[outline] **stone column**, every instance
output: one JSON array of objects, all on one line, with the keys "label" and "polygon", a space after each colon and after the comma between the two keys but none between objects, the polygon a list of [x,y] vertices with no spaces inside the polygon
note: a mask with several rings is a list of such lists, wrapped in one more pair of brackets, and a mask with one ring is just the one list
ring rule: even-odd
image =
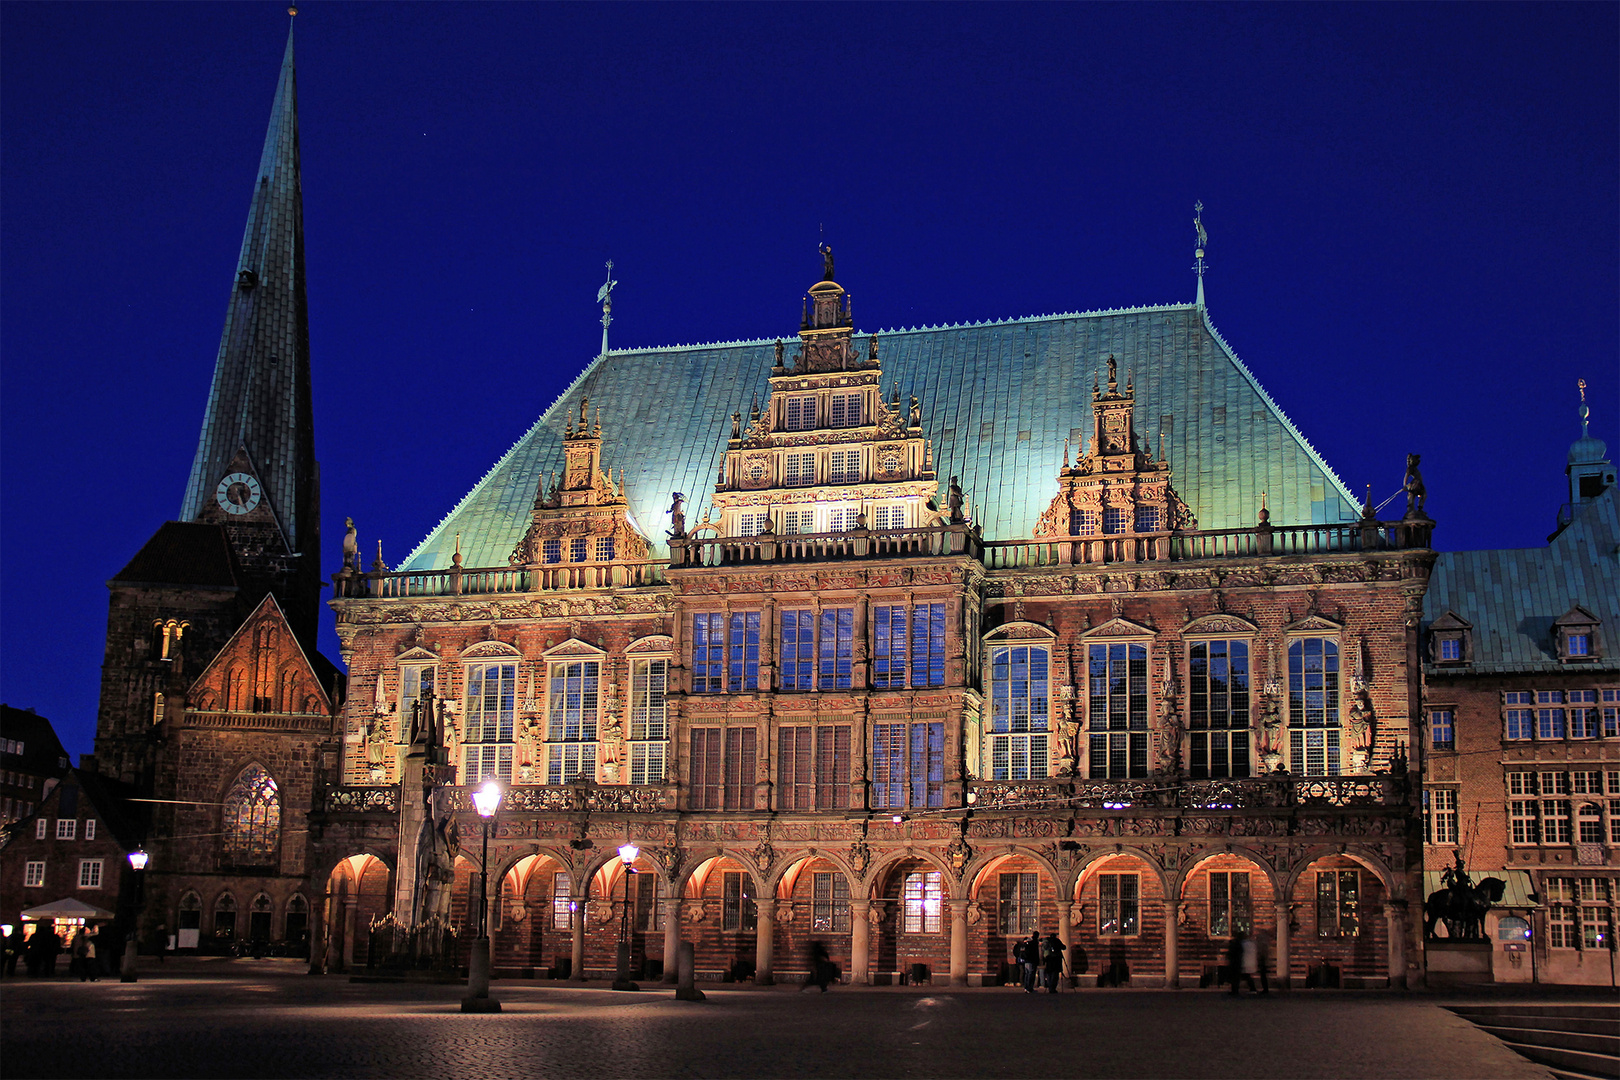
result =
[{"label": "stone column", "polygon": [[1289,904],[1285,901],[1276,901],[1275,906],[1277,926],[1275,956],[1278,988],[1282,990],[1289,990],[1291,982],[1290,976],[1291,964],[1289,949],[1290,945],[1290,917]]},{"label": "stone column", "polygon": [[1165,988],[1179,988],[1179,924],[1178,920],[1180,900],[1170,899],[1163,902],[1165,923],[1164,946]]},{"label": "stone column", "polygon": [[850,904],[851,912],[851,985],[865,985],[870,982],[869,959],[870,925],[868,920],[871,902],[862,900],[852,900]]},{"label": "stone column", "polygon": [[1058,920],[1058,936],[1064,947],[1062,975],[1064,979],[1072,979],[1074,975],[1072,963],[1073,928],[1071,922],[1072,902],[1068,900],[1057,900],[1056,905]]},{"label": "stone column", "polygon": [[757,915],[756,942],[756,970],[755,981],[756,985],[773,985],[775,981],[773,971],[773,952],[775,928],[776,900],[762,900],[756,902]]},{"label": "stone column", "polygon": [[322,896],[310,905],[310,923],[308,927],[308,938],[310,951],[308,973],[312,975],[324,974],[329,943],[327,939],[330,932],[329,921],[326,917],[326,908],[330,901],[330,897]]},{"label": "stone column", "polygon": [[1406,982],[1405,918],[1404,905],[1394,902],[1387,902],[1384,906],[1388,938],[1387,945],[1387,959],[1390,989],[1405,988]]},{"label": "stone column", "polygon": [[682,904],[679,894],[682,890],[671,889],[673,894],[666,899],[666,907],[664,937],[664,970],[662,979],[663,983],[676,983],[679,978],[679,954],[681,947],[681,920]]},{"label": "stone column", "polygon": [[965,899],[952,899],[948,901],[951,919],[950,962],[950,985],[955,986],[967,986],[967,961],[967,917],[970,901]]},{"label": "stone column", "polygon": [[351,893],[343,896],[344,916],[344,938],[342,954],[343,970],[353,970],[355,959],[355,942],[358,902],[357,894]]},{"label": "stone column", "polygon": [[582,896],[571,897],[571,980],[584,981],[586,977],[584,964],[585,944],[586,899]]}]

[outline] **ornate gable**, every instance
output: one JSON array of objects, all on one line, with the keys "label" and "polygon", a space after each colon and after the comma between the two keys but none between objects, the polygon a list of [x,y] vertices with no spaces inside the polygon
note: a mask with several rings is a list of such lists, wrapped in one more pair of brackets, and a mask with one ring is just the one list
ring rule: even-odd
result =
[{"label": "ornate gable", "polygon": [[516,648],[504,642],[493,640],[487,640],[476,643],[460,652],[461,660],[497,658],[520,658],[521,654]]},{"label": "ornate gable", "polygon": [[438,662],[441,658],[436,654],[420,646],[413,646],[404,651],[395,658],[396,663],[425,662]]},{"label": "ornate gable", "polygon": [[1259,634],[1258,627],[1247,619],[1228,613],[1218,613],[1202,616],[1191,620],[1182,630],[1182,636],[1247,636]]},{"label": "ornate gable", "polygon": [[667,635],[649,635],[630,643],[624,650],[627,655],[646,654],[661,654],[670,653],[673,648],[673,639]]},{"label": "ornate gable", "polygon": [[[645,560],[649,553],[649,542],[629,520],[622,469],[616,484],[610,471],[602,470],[600,409],[594,423],[589,416],[589,400],[581,399],[577,429],[570,418],[563,434],[565,466],[561,479],[553,471],[548,485],[542,482],[535,499],[529,528],[508,559],[512,562],[538,568]],[[559,583],[583,587],[609,583],[586,574],[581,580]]]},{"label": "ornate gable", "polygon": [[1082,640],[1110,639],[1139,639],[1157,637],[1157,631],[1128,619],[1121,617],[1116,617],[1080,635]]},{"label": "ornate gable", "polygon": [[1027,621],[1013,621],[1000,626],[982,635],[985,642],[999,642],[1017,640],[1035,640],[1048,641],[1055,640],[1057,636],[1053,630],[1043,625]]},{"label": "ornate gable", "polygon": [[288,716],[305,715],[331,716],[335,709],[273,594],[265,598],[196,679],[187,694],[187,708],[200,712],[250,713]]},{"label": "ornate gable", "polygon": [[1285,633],[1300,633],[1311,632],[1340,633],[1343,629],[1343,625],[1320,615],[1312,614],[1287,625],[1283,628]]},{"label": "ornate gable", "polygon": [[562,660],[574,658],[587,659],[597,659],[607,656],[605,650],[576,638],[570,638],[542,652],[542,657],[549,661]]}]

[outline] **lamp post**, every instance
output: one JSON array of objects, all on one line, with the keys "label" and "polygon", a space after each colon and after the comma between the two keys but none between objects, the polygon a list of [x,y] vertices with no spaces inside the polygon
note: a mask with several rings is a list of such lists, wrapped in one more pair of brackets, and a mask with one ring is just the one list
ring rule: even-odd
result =
[{"label": "lamp post", "polygon": [[611,989],[635,991],[640,987],[630,979],[630,967],[631,949],[628,934],[628,918],[630,907],[630,882],[636,871],[633,865],[639,854],[639,849],[632,843],[625,843],[618,850],[624,870],[624,907],[621,920],[621,939],[617,949],[617,974]]},{"label": "lamp post", "polygon": [[461,1001],[461,1012],[501,1012],[500,1002],[489,995],[490,944],[487,923],[487,866],[488,844],[491,824],[504,792],[494,780],[489,780],[472,798],[474,805],[483,822],[483,837],[480,876],[480,903],[477,923],[478,935],[473,945],[469,963],[468,996]]},{"label": "lamp post", "polygon": [[137,982],[136,966],[138,951],[137,940],[139,921],[144,902],[144,873],[150,857],[143,849],[138,848],[127,855],[132,869],[133,911],[120,972],[120,982],[125,983]]}]

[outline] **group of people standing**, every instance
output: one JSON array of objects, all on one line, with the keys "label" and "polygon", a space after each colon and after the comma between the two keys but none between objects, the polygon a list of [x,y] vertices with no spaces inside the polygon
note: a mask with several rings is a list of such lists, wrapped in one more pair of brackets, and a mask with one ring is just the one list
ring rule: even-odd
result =
[{"label": "group of people standing", "polygon": [[1014,959],[1022,968],[1022,987],[1026,993],[1036,993],[1037,980],[1050,993],[1057,994],[1064,961],[1065,946],[1055,932],[1049,934],[1043,939],[1038,931],[1033,931],[1028,939],[1021,939],[1014,945]]},{"label": "group of people standing", "polygon": [[78,976],[81,981],[97,981],[107,970],[105,964],[107,957],[102,947],[99,927],[78,926],[66,943],[53,922],[46,922],[38,925],[33,934],[23,941],[20,929],[14,927],[4,940],[4,974],[14,975],[18,959],[23,958],[29,977],[55,977],[58,958],[65,950],[69,957],[69,974]]}]

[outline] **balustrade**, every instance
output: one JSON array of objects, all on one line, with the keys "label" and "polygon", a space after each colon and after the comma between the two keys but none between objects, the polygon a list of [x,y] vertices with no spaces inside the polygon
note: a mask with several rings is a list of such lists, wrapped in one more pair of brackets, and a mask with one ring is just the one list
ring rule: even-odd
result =
[{"label": "balustrade", "polygon": [[562,591],[570,590],[642,587],[663,584],[665,564],[661,561],[553,563],[506,567],[374,573],[351,576],[335,576],[338,597],[390,599]]},{"label": "balustrade", "polygon": [[1293,777],[1285,774],[1262,777],[1185,780],[1158,779],[1104,780],[1060,777],[1025,781],[974,781],[968,787],[969,806],[976,810],[1030,810],[1046,808],[1079,807],[1107,810],[1154,809],[1210,811],[1319,806],[1400,806],[1406,803],[1406,783],[1403,777],[1382,776]]}]

